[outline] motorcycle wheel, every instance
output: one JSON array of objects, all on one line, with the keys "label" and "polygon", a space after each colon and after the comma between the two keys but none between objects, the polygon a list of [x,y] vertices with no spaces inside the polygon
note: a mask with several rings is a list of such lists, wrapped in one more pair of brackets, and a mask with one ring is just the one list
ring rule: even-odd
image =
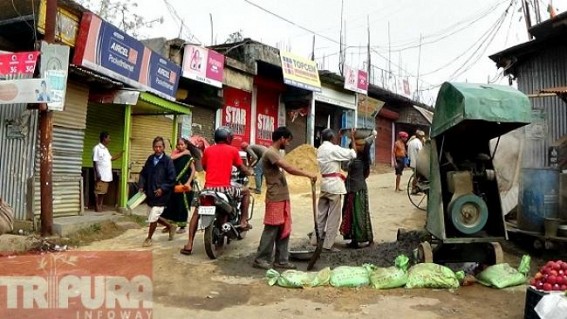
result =
[{"label": "motorcycle wheel", "polygon": [[222,236],[219,230],[216,226],[216,221],[204,229],[204,246],[207,256],[211,259],[217,259],[220,255],[222,251],[224,244],[224,236]]}]

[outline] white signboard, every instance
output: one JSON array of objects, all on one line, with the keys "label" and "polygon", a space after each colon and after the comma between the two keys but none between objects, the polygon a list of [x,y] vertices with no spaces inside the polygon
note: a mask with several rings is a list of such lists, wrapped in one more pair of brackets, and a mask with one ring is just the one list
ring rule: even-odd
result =
[{"label": "white signboard", "polygon": [[49,44],[44,41],[43,40],[41,48],[41,61],[40,65],[41,69],[40,73],[42,77],[44,77],[48,84],[52,98],[51,102],[47,104],[49,110],[58,111],[63,111],[66,91],[69,59],[70,46],[54,44]]},{"label": "white signboard", "polygon": [[60,95],[52,95],[49,80],[34,78],[32,79],[6,80],[0,82],[0,104],[29,103],[62,103],[63,101]]}]

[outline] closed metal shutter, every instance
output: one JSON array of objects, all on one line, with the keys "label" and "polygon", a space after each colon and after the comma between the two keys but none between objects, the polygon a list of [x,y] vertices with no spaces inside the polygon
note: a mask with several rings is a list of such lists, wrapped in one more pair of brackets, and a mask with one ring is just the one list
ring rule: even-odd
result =
[{"label": "closed metal shutter", "polygon": [[173,132],[173,122],[172,118],[163,115],[149,116],[134,115],[132,118],[132,126],[130,152],[131,169],[130,173],[136,175],[131,178],[136,179],[144,164],[148,156],[153,153],[152,146],[153,139],[157,136],[163,137],[165,142],[165,148],[166,154],[170,154],[172,149],[170,148],[170,142],[175,149],[176,141],[171,141],[171,137]]},{"label": "closed metal shutter", "polygon": [[60,112],[54,112],[53,117],[53,125],[62,127],[78,129],[86,129],[86,124],[87,110],[89,91],[89,87],[75,82],[69,82],[67,87],[64,111]]},{"label": "closed metal shutter", "polygon": [[[109,146],[109,150],[112,155],[116,154],[123,150],[124,134],[124,107],[120,105],[106,104],[99,104],[89,103],[87,115],[87,127],[85,131],[84,144],[84,151],[82,157],[82,166],[88,168],[93,168],[92,151],[95,145],[99,144],[99,136],[101,131],[107,131],[111,137],[111,142]],[[112,162],[112,169],[121,169],[122,157]]]}]

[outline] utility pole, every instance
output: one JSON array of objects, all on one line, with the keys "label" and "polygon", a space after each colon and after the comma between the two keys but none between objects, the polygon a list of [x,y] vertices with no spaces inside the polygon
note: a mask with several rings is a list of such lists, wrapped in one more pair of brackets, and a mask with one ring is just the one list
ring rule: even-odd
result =
[{"label": "utility pole", "polygon": [[539,0],[534,0],[533,5],[534,3],[534,8],[535,14],[536,24],[540,24],[541,22],[541,14]]},{"label": "utility pole", "polygon": [[211,35],[211,45],[214,45],[213,41],[214,35],[213,37],[214,32],[213,19],[212,13],[209,13],[210,19]]},{"label": "utility pole", "polygon": [[388,20],[388,71],[391,78],[392,73],[391,66],[391,45],[390,28],[390,23]]},{"label": "utility pole", "polygon": [[312,46],[311,60],[314,61],[315,61],[315,35],[313,35]]},{"label": "utility pole", "polygon": [[420,69],[421,54],[422,42],[422,34],[420,33],[419,51],[418,56],[417,72],[416,83],[416,92],[420,93],[419,92],[419,87]]},{"label": "utility pole", "polygon": [[[41,236],[44,237],[53,235],[53,202],[52,163],[53,159],[52,148],[52,143],[53,115],[46,103],[41,103],[39,107],[40,145],[40,178],[41,210],[40,214],[41,226]],[[58,0],[46,0],[45,32],[44,39],[47,43],[51,43],[55,42],[55,37],[57,10],[58,4]],[[40,60],[41,64],[45,62]]]},{"label": "utility pole", "polygon": [[367,15],[367,37],[368,35],[367,44],[367,68],[368,80],[369,84],[370,84],[372,80],[371,73],[372,68],[371,59],[371,55],[370,36],[370,30],[369,19],[369,15]]},{"label": "utility pole", "polygon": [[529,30],[531,26],[531,18],[529,10],[529,6],[527,2],[527,0],[521,0],[523,12],[525,20],[526,26],[526,30],[528,35],[528,39],[530,40],[534,38],[533,37],[529,31]]},{"label": "utility pole", "polygon": [[339,72],[341,76],[343,76],[344,70],[344,65],[343,38],[343,20],[344,4],[344,0],[341,0],[341,6],[340,27],[340,32],[339,47],[340,45],[339,52]]}]

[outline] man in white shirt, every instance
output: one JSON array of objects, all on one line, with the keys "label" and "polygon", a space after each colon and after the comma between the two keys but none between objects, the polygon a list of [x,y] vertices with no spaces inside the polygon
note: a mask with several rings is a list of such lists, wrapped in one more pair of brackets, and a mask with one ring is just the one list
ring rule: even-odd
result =
[{"label": "man in white shirt", "polygon": [[[356,158],[355,143],[352,143],[352,149],[343,148],[337,145],[338,137],[336,133],[331,129],[326,129],[321,132],[321,137],[322,143],[317,152],[317,158],[322,176],[321,189],[318,205],[318,214],[317,218],[318,230],[320,236],[324,234],[324,239],[323,248],[328,251],[339,251],[333,247],[338,231],[341,215],[341,195],[346,194],[345,178],[340,172],[341,162],[347,161]],[[317,236],[312,236],[312,244],[315,237]]]},{"label": "man in white shirt", "polygon": [[[408,157],[410,162],[410,166],[415,174],[416,169],[418,154],[421,149],[422,149],[423,145],[423,141],[425,136],[424,132],[420,130],[416,130],[415,135],[409,140],[407,144],[408,150]],[[416,194],[415,188],[417,180],[414,177],[412,187],[412,194]]]},{"label": "man in white shirt", "polygon": [[112,162],[122,156],[123,151],[112,157],[108,149],[108,146],[111,140],[109,133],[105,131],[102,131],[99,136],[100,143],[93,148],[93,165],[95,177],[95,190],[96,200],[95,211],[99,212],[103,211],[103,205],[104,195],[107,193],[109,184],[113,180],[112,171]]}]

